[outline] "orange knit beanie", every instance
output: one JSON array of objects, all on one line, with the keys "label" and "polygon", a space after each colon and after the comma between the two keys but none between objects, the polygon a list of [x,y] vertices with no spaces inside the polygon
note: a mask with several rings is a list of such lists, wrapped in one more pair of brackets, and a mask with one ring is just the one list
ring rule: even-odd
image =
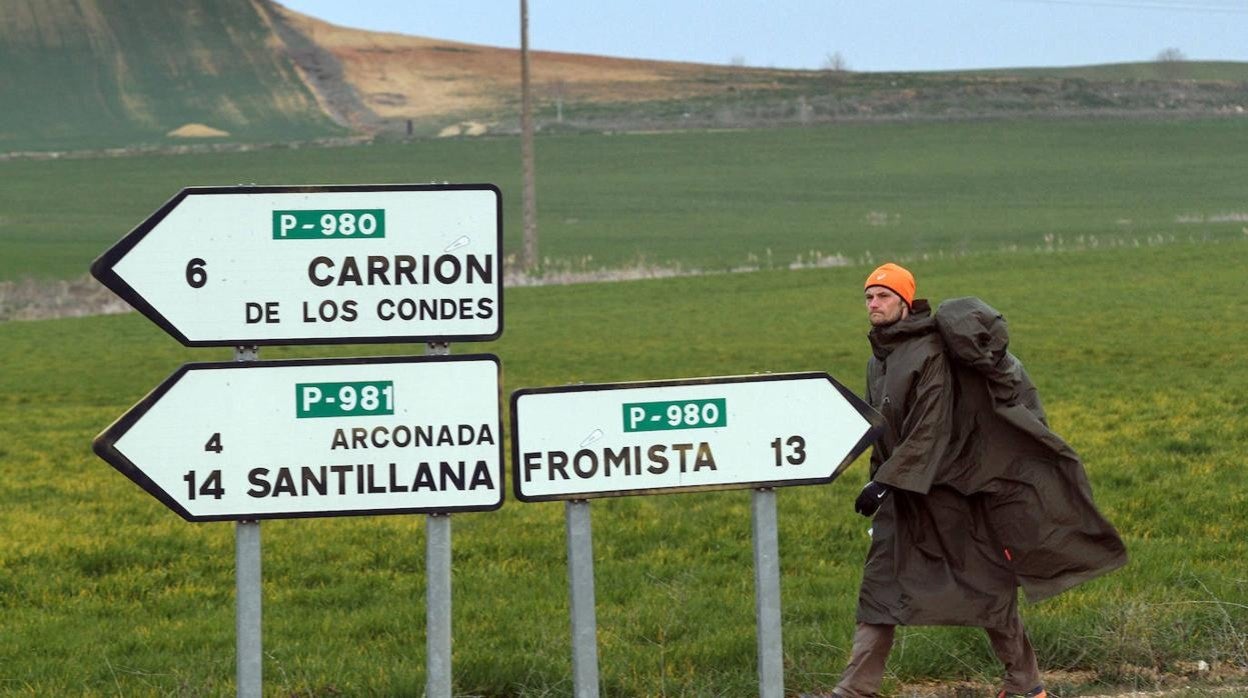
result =
[{"label": "orange knit beanie", "polygon": [[863,289],[873,286],[882,286],[892,291],[901,297],[908,306],[912,305],[915,295],[916,285],[914,277],[908,270],[894,263],[885,263],[872,272],[867,278]]}]

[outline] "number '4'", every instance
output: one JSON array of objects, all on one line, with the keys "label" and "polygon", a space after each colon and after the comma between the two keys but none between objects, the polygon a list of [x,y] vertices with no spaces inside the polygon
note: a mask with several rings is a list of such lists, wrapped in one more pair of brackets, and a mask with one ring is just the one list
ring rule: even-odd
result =
[{"label": "number '4'", "polygon": [[220,431],[213,434],[206,443],[204,447],[205,451],[217,453],[221,453],[223,450]]}]

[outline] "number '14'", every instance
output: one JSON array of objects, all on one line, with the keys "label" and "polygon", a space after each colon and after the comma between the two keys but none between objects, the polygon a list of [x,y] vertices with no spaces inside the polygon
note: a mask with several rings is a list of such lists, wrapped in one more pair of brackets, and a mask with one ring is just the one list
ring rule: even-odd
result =
[{"label": "number '14'", "polygon": [[215,499],[221,499],[225,493],[222,484],[221,470],[211,470],[201,484],[197,482],[197,471],[188,471],[183,478],[188,488],[188,499],[193,500],[200,496],[210,496]]}]

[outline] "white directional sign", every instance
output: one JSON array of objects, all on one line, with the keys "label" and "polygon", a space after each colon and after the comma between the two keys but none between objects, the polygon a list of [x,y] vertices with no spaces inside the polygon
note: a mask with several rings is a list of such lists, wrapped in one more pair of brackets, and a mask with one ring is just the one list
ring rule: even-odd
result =
[{"label": "white directional sign", "polygon": [[195,521],[483,510],[499,508],[503,500],[503,464],[498,359],[491,354],[436,357],[401,357],[186,364],[94,440],[94,452],[183,517]]},{"label": "white directional sign", "polygon": [[422,185],[197,187],[184,189],[93,263],[91,274],[186,346],[491,340],[502,332],[501,193],[492,185],[475,185]]},{"label": "white directional sign", "polygon": [[522,389],[511,395],[513,486],[518,500],[535,501],[627,495],[679,490],[698,490],[829,483],[867,448],[878,434],[879,414],[824,372]]}]

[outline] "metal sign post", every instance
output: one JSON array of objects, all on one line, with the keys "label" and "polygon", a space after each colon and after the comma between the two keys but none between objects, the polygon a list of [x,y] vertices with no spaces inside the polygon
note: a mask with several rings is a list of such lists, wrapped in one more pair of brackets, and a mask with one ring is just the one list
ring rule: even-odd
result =
[{"label": "metal sign post", "polygon": [[572,606],[574,691],[578,697],[598,695],[596,632],[593,608],[592,546],[588,498],[686,491],[753,488],[752,520],[753,524],[760,696],[783,697],[783,648],[781,632],[776,486],[830,483],[874,441],[882,425],[881,417],[864,402],[825,373],[798,373],[525,389],[514,392],[511,398],[513,487],[517,498],[524,502],[566,500],[569,571]]},{"label": "metal sign post", "polygon": [[236,523],[236,672],[237,694],[241,698],[260,698],[262,690],[262,592],[260,523],[256,521],[241,521]]},{"label": "metal sign post", "polygon": [[[236,522],[236,693],[241,698],[259,698],[262,694],[262,563],[260,525],[257,520]],[[241,362],[257,361],[258,347],[238,347],[235,351],[235,360]]]},{"label": "metal sign post", "polygon": [[[503,333],[502,194],[494,184],[191,187],[182,190],[99,257],[91,266],[92,276],[185,346],[236,346],[235,361],[184,365],[93,440],[94,452],[187,521],[236,521],[237,695],[260,698],[262,692],[260,519],[376,514],[427,513],[429,696],[451,696],[450,511],[488,511],[502,506],[503,458],[498,357],[490,355],[449,357],[446,342],[495,340]],[[258,345],[415,342],[441,342],[421,357],[256,361]]]},{"label": "metal sign post", "polygon": [[783,658],[778,533],[775,489],[759,488],[752,491],[752,522],[756,603],[756,616],[760,698],[782,698],[784,693]]},{"label": "metal sign post", "polygon": [[449,698],[452,694],[452,627],[451,557],[451,516],[446,514],[430,514],[426,519],[426,697],[431,698]]},{"label": "metal sign post", "polygon": [[[452,582],[451,517],[443,512],[426,515],[426,698],[452,698]],[[429,356],[449,356],[449,345],[445,343],[428,343],[425,354]]]},{"label": "metal sign post", "polygon": [[599,680],[597,650],[593,553],[590,502],[583,500],[569,500],[565,505],[570,601],[573,678],[573,693],[578,698],[596,698],[599,694]]}]

